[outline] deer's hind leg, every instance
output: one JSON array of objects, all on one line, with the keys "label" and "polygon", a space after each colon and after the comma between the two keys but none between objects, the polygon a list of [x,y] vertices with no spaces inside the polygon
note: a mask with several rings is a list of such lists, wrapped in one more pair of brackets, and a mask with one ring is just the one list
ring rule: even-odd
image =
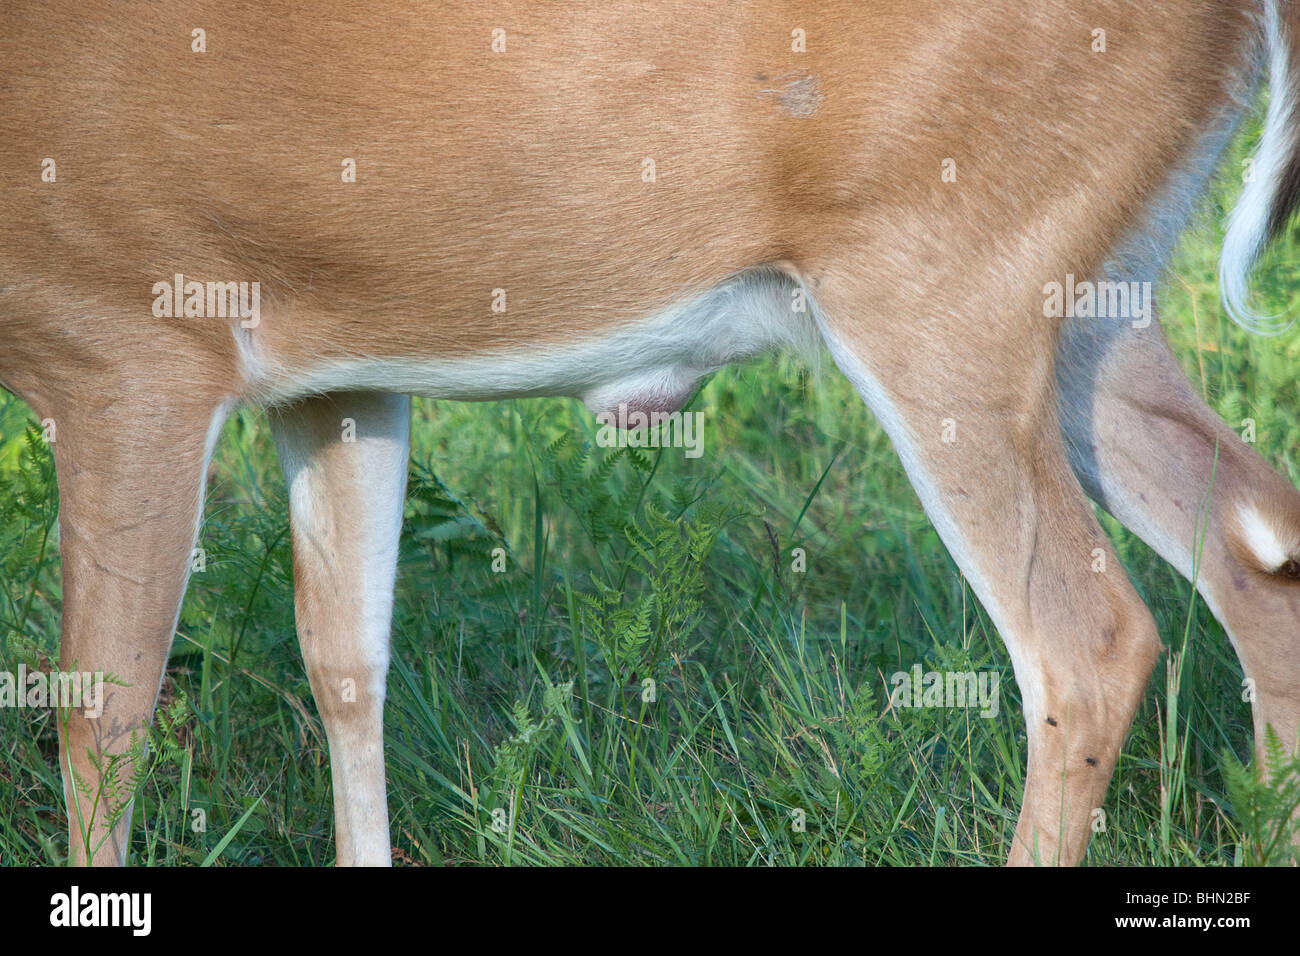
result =
[{"label": "deer's hind leg", "polygon": [[[1195,570],[1197,588],[1230,637],[1254,696],[1252,707],[1256,750],[1262,758],[1266,724],[1272,727],[1289,750],[1295,751],[1300,725],[1300,494],[1209,408],[1188,382],[1155,322],[1146,328],[1094,322],[1070,326],[1062,340],[1058,369],[1061,386],[1062,420],[1074,469],[1090,495],[1190,580]],[[1258,422],[1259,435],[1268,434],[1269,422]]]},{"label": "deer's hind leg", "polygon": [[[958,310],[970,308],[980,315],[982,303],[928,301],[928,315],[888,297],[908,284],[881,285],[879,273],[867,279],[852,263],[872,259],[863,255],[811,276],[822,324],[835,359],[881,421],[941,538],[995,623],[1008,648],[1023,698],[1030,747],[1024,796],[1009,863],[1078,863],[1086,850],[1095,810],[1100,807],[1125,738],[1161,646],[1153,619],[1128,580],[1069,465],[1057,417],[1053,373],[1055,338],[1052,325],[1031,319],[978,322]],[[990,305],[1029,299],[992,288]]]}]

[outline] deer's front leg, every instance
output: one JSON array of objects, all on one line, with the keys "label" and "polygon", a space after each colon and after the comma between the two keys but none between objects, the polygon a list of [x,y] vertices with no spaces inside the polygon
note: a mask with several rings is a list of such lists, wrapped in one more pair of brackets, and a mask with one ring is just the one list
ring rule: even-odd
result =
[{"label": "deer's front leg", "polygon": [[383,748],[383,716],[394,583],[408,463],[410,403],[406,396],[377,393],[342,393],[307,399],[272,411],[270,417],[289,490],[292,530],[297,628],[309,679],[328,736],[335,807],[337,859],[339,865],[387,865],[391,862]]},{"label": "deer's front leg", "polygon": [[162,382],[138,398],[126,392],[115,400],[55,412],[53,449],[58,472],[64,592],[60,669],[65,673],[105,675],[97,700],[59,713],[60,757],[69,817],[70,864],[121,865],[127,861],[134,794],[132,782],[147,734],[177,621],[201,513],[206,465],[230,405],[183,394]]}]

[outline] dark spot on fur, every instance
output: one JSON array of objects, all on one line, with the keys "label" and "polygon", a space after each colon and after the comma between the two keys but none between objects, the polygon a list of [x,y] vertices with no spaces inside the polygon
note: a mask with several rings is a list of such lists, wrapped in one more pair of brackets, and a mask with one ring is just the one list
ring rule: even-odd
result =
[{"label": "dark spot on fur", "polygon": [[1087,757],[1086,762],[1091,766],[1097,766],[1098,762],[1095,757]]},{"label": "dark spot on fur", "polygon": [[774,97],[785,112],[794,117],[803,118],[814,116],[824,97],[819,91],[817,77],[803,70],[799,70],[781,75],[770,81],[762,78],[761,83],[771,83],[771,87],[765,87],[757,92],[760,97]]},{"label": "dark spot on fur", "polygon": [[1248,584],[1244,575],[1238,571],[1234,571],[1233,576],[1233,580],[1234,586],[1237,591],[1243,591],[1247,589]]},{"label": "dark spot on fur", "polygon": [[1057,721],[1049,715],[1046,719],[1047,723],[1052,726],[1057,726]]}]

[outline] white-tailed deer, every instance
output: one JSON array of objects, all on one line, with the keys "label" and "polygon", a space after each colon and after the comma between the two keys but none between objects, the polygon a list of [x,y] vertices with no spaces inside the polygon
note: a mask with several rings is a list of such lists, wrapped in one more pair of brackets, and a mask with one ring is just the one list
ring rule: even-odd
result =
[{"label": "white-tailed deer", "polygon": [[[946,0],[441,2],[8,0],[0,10],[0,381],[57,425],[65,668],[119,674],[98,720],[70,714],[62,762],[94,788],[97,756],[116,752],[152,717],[201,516],[206,465],[225,417],[241,401],[267,406],[290,489],[298,635],[331,750],[339,863],[390,861],[382,735],[389,623],[406,470],[409,394],[468,400],[530,395],[581,396],[593,410],[675,408],[707,372],[764,349],[822,338],[889,434],[931,519],[1009,646],[1030,736],[1027,783],[1009,862],[1077,862],[1162,642],[1090,509],[1090,495],[1189,576],[1200,547],[1197,583],[1256,685],[1256,741],[1267,722],[1294,745],[1300,720],[1300,495],[1208,409],[1184,379],[1151,313],[1150,286],[1260,83],[1271,79],[1272,96],[1261,151],[1226,239],[1222,288],[1235,315],[1249,316],[1247,274],[1300,199],[1300,4],[1283,0]],[[110,827],[70,782],[71,860],[124,861],[131,814]],[[341,679],[357,680],[359,702],[340,703]]]}]

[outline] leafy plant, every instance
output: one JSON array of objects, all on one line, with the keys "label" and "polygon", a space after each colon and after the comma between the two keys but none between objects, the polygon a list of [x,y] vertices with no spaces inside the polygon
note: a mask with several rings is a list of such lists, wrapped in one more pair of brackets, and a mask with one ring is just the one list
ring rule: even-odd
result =
[{"label": "leafy plant", "polygon": [[1256,763],[1244,767],[1230,750],[1224,755],[1224,777],[1234,816],[1242,826],[1241,863],[1251,866],[1290,865],[1300,864],[1300,851],[1295,842],[1300,831],[1300,755],[1288,756],[1288,749],[1271,725],[1267,725],[1265,733],[1265,768]]}]

